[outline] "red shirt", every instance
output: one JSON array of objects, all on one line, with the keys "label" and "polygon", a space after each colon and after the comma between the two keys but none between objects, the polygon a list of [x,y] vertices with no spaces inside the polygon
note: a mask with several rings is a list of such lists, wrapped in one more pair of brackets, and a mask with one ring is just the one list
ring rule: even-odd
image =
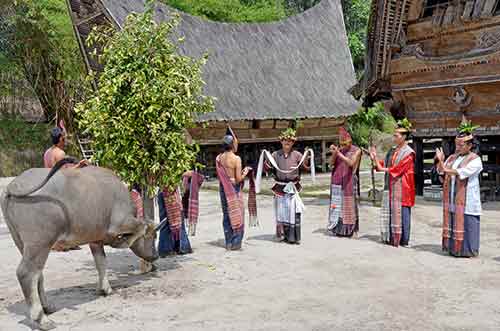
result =
[{"label": "red shirt", "polygon": [[[412,153],[403,159],[396,165],[392,166],[388,168],[388,172],[391,180],[395,178],[402,177],[402,206],[407,207],[413,207],[415,204],[415,180],[414,171],[415,155],[416,154]],[[397,152],[393,154],[392,163],[394,163],[398,153]],[[381,166],[384,167],[384,161],[380,161]]]}]

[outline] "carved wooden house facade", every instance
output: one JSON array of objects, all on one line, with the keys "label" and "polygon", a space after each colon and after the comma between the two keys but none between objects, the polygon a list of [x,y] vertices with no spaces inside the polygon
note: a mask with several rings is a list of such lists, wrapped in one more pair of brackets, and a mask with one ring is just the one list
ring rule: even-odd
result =
[{"label": "carved wooden house facade", "polygon": [[[228,124],[236,131],[241,143],[240,150],[245,162],[257,160],[260,148],[276,148],[280,131],[292,125],[298,118],[302,125],[298,130],[300,149],[305,143],[317,151],[317,162],[326,168],[326,146],[336,139],[339,125],[343,124],[346,117],[357,111],[358,103],[347,91],[355,82],[354,70],[351,59],[339,0],[323,0],[318,5],[303,13],[279,22],[260,24],[233,24],[214,22],[182,13],[177,33],[186,39],[180,46],[180,52],[190,56],[199,57],[207,51],[210,56],[203,70],[203,77],[206,84],[205,94],[217,97],[216,110],[199,118],[200,126],[189,131],[191,135],[202,147],[202,162],[213,166],[215,154],[219,151],[220,142]],[[106,24],[120,30],[129,13],[144,11],[144,0],[67,0],[76,36],[79,42],[87,67],[95,71],[102,69],[92,60],[84,41],[93,27]],[[159,21],[169,19],[173,9],[158,1],[155,16]],[[208,124],[205,128],[200,123]]]},{"label": "carved wooden house facade", "polygon": [[428,171],[432,164],[433,148],[442,145],[448,154],[453,151],[455,130],[463,116],[482,127],[476,132],[480,136],[482,157],[485,165],[483,184],[499,187],[500,166],[500,0],[373,0],[368,33],[366,65],[364,76],[351,91],[357,97],[363,97],[367,105],[381,99],[395,116],[408,116],[416,128],[414,146],[417,152],[416,176],[418,193],[422,194]]}]

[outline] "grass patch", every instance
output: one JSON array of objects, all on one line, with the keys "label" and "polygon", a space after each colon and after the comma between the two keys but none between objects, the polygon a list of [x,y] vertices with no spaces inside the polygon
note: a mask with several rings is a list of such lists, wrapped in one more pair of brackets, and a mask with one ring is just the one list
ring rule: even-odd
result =
[{"label": "grass patch", "polygon": [[252,1],[234,0],[161,0],[165,3],[182,11],[198,16],[204,17],[210,20],[224,22],[267,22],[280,20],[288,16],[290,12],[286,7],[284,1],[278,0],[256,0]]}]

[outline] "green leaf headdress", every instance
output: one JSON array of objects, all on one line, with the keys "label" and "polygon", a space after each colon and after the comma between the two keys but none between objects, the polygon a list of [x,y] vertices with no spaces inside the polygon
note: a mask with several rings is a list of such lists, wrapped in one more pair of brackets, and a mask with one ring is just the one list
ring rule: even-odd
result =
[{"label": "green leaf headdress", "polygon": [[455,138],[464,142],[465,142],[469,141],[473,139],[473,132],[480,126],[474,125],[473,125],[471,121],[467,121],[464,116],[461,123],[457,129],[459,137]]},{"label": "green leaf headdress", "polygon": [[396,131],[402,133],[407,133],[411,132],[412,128],[412,125],[410,121],[406,118],[397,121],[397,124]]},{"label": "green leaf headdress", "polygon": [[480,127],[481,126],[475,125],[473,125],[471,121],[463,120],[457,129],[458,133],[461,134],[472,135],[474,131]]},{"label": "green leaf headdress", "polygon": [[295,141],[297,139],[296,136],[296,130],[292,128],[288,128],[281,133],[279,137],[280,140],[291,140]]}]

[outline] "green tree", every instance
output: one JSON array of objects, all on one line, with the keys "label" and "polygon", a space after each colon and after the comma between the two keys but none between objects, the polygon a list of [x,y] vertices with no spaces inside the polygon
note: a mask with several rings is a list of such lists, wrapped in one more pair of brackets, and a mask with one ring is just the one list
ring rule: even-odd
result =
[{"label": "green tree", "polygon": [[395,120],[391,115],[385,112],[383,103],[374,103],[374,106],[369,108],[360,108],[357,113],[349,117],[348,122],[348,127],[353,139],[353,142],[357,145],[363,147],[368,147],[372,138],[379,133],[385,132],[386,133],[392,133],[395,125]]},{"label": "green tree", "polygon": [[[18,71],[22,77],[28,81],[41,104],[47,121],[52,120],[57,114],[59,118],[65,119],[67,126],[71,130],[74,87],[79,84],[70,84],[71,81],[78,80],[82,72],[82,65],[81,60],[77,55],[77,48],[71,31],[71,27],[64,3],[52,0],[35,1],[31,0],[0,0],[0,65],[15,67],[9,71]],[[51,19],[57,16],[58,20]]]},{"label": "green tree", "polygon": [[214,107],[212,98],[203,95],[202,67],[207,58],[194,59],[179,54],[177,42],[172,42],[172,33],[180,21],[177,15],[168,21],[157,24],[153,18],[153,3],[149,1],[143,14],[133,14],[129,16],[122,30],[115,32],[94,30],[88,40],[91,45],[99,45],[100,53],[99,59],[104,65],[104,70],[99,76],[97,89],[95,95],[77,107],[81,129],[92,136],[96,161],[115,170],[127,183],[136,183],[147,188],[151,196],[154,186],[173,188],[179,183],[182,173],[193,168],[199,148],[196,144],[187,143],[185,139],[185,129],[195,126],[195,115],[212,111]]},{"label": "green tree", "polygon": [[366,51],[366,47],[367,27],[370,14],[371,0],[343,0],[341,1],[344,13],[344,19],[348,37],[348,41],[354,65],[357,71],[361,71],[364,67],[364,58]]}]

